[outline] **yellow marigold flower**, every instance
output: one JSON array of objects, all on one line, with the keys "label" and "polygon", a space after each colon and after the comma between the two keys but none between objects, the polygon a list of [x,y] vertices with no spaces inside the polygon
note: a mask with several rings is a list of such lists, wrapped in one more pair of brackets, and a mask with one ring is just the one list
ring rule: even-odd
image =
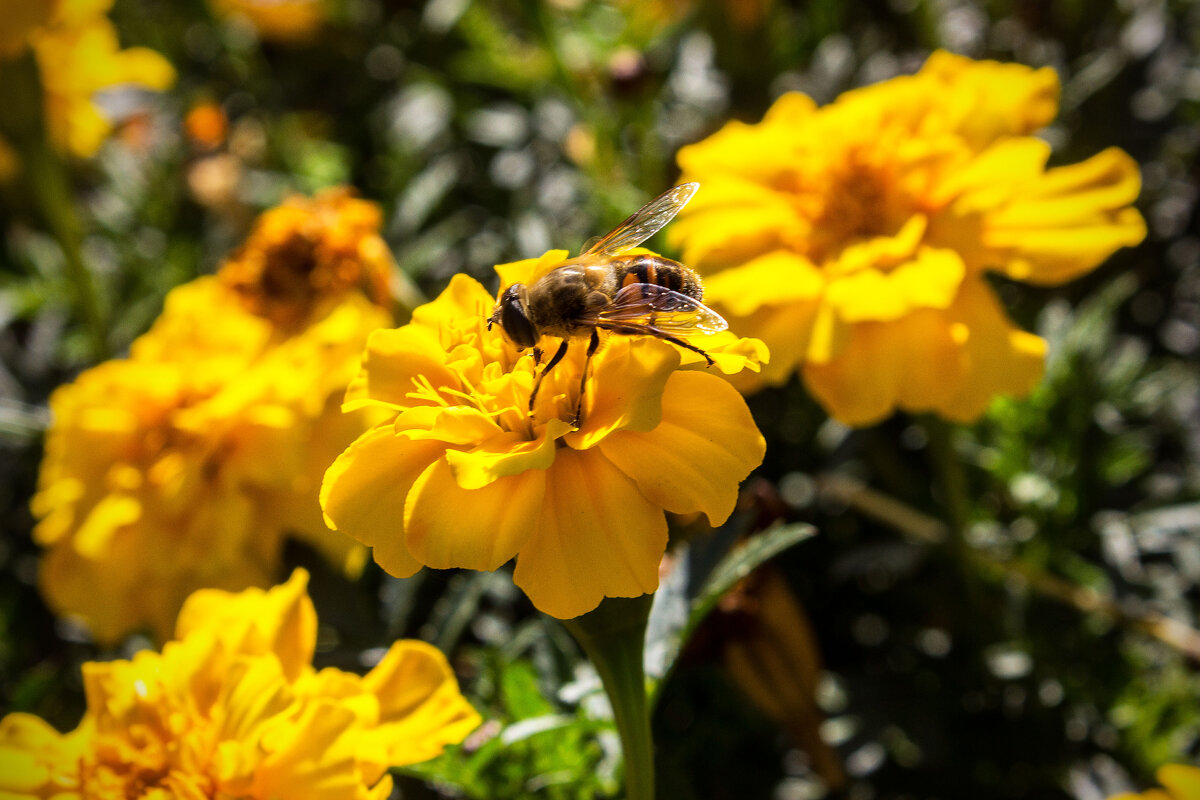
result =
[{"label": "yellow marigold flower", "polygon": [[834,416],[852,425],[870,424],[899,408],[914,412],[933,411],[960,422],[977,418],[996,394],[1026,394],[1042,376],[1046,342],[1013,326],[984,277],[987,270],[1039,285],[1060,284],[1094,268],[1118,248],[1139,243],[1145,235],[1144,221],[1131,206],[1141,187],[1137,166],[1122,150],[1109,149],[1079,164],[1047,169],[1049,145],[1028,135],[1049,122],[1056,114],[1059,85],[1053,70],[972,60],[939,51],[916,74],[850,92],[822,109],[800,93],[782,96],[758,125],[732,122],[706,140],[679,151],[684,180],[700,180],[704,187],[670,230],[687,263],[710,274],[705,295],[738,331],[765,340],[773,357],[756,381],[743,381],[743,388],[782,382],[798,368],[813,394]]},{"label": "yellow marigold flower", "polygon": [[1200,767],[1177,764],[1168,764],[1159,768],[1155,776],[1164,789],[1151,789],[1139,794],[1127,793],[1114,796],[1109,800],[1200,800]]},{"label": "yellow marigold flower", "polygon": [[383,218],[378,204],[355,197],[351,189],[340,187],[324,190],[312,198],[295,196],[260,216],[245,244],[222,264],[220,279],[241,296],[244,306],[254,314],[265,317],[286,331],[321,313],[351,290],[364,289],[378,302],[384,302],[393,258],[379,233]]},{"label": "yellow marigold flower", "polygon": [[[411,324],[371,334],[362,372],[348,390],[345,409],[386,408],[390,416],[353,443],[326,472],[320,500],[329,524],[374,547],[374,559],[390,574],[405,577],[422,567],[495,570],[516,555],[515,580],[540,610],[563,619],[591,611],[605,596],[628,597],[655,591],[667,538],[665,512],[703,512],[717,525],[733,511],[738,484],[762,459],[765,444],[740,396],[724,380],[704,369],[700,356],[651,337],[609,336],[592,360],[578,428],[574,424],[586,347],[577,344],[543,381],[532,416],[527,407],[538,368],[531,353],[520,354],[487,320],[496,302],[476,281],[459,274],[438,299],[415,310]],[[692,340],[710,353],[723,373],[756,367],[763,356],[761,344],[724,333]],[[566,251],[551,251],[544,256],[498,267],[504,285],[530,283],[567,259]]]},{"label": "yellow marigold flower", "polygon": [[158,653],[144,650],[128,661],[88,662],[83,667],[87,709],[77,729],[61,735],[38,717],[15,712],[0,720],[0,795],[5,798],[212,797],[364,800],[388,797],[393,784],[386,769],[425,761],[465,738],[481,719],[461,694],[445,657],[432,646],[416,641],[398,641],[365,677],[332,668],[316,671],[311,665],[316,636],[317,618],[306,592],[307,574],[299,569],[288,582],[269,591],[251,589],[235,595],[212,589],[195,592],[182,607],[175,638]]},{"label": "yellow marigold flower", "polygon": [[369,332],[391,324],[390,316],[355,288],[361,283],[382,294],[392,261],[379,232],[379,208],[336,189],[311,200],[296,198],[262,216],[248,242],[212,277],[202,278],[169,293],[164,311],[150,331],[132,345],[130,358],[100,364],[52,395],[53,418],[33,509],[39,520],[34,537],[46,549],[40,583],[53,609],[81,617],[100,640],[111,641],[142,626],[164,637],[182,601],[194,589],[210,586],[233,590],[269,584],[277,571],[285,537],[293,534],[309,542],[350,573],[360,569],[366,553],[351,540],[327,530],[317,502],[318,484],[327,465],[371,423],[370,413],[343,415],[338,403],[356,372]]},{"label": "yellow marigold flower", "polygon": [[54,2],[6,2],[0,25],[0,58],[17,56],[30,46],[37,61],[43,89],[47,130],[51,139],[59,149],[83,158],[94,154],[111,130],[111,124],[91,100],[97,91],[125,84],[134,84],[155,90],[166,89],[175,79],[174,69],[160,54],[145,48],[120,48],[115,26],[105,15],[113,0],[58,0]]},{"label": "yellow marigold flower", "polygon": [[210,0],[210,5],[215,13],[221,16],[241,20],[249,24],[262,39],[295,43],[311,39],[324,23],[327,13],[324,0]]},{"label": "yellow marigold flower", "polygon": [[268,585],[278,570],[285,535],[294,534],[310,542],[352,574],[361,567],[362,555],[349,540],[326,529],[315,498],[323,469],[367,424],[367,418],[340,415],[336,402],[355,373],[368,332],[389,323],[387,315],[360,295],[349,295],[329,313],[297,335],[280,341],[272,324],[241,309],[236,296],[212,277],[174,289],[158,322],[132,346],[131,358],[107,362],[87,371],[51,396],[53,418],[32,510],[40,519],[33,535],[46,551],[40,576],[44,594],[55,611],[81,616],[99,640],[110,641],[146,625],[163,638],[184,598],[194,589],[210,586],[232,589]]}]

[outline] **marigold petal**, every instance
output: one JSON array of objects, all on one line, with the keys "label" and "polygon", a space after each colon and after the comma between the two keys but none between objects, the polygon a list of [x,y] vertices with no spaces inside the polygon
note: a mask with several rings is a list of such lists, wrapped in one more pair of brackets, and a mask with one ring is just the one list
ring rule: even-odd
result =
[{"label": "marigold petal", "polygon": [[730,318],[731,327],[755,340],[761,340],[769,352],[769,360],[765,362],[758,373],[748,372],[730,376],[730,382],[745,395],[765,385],[776,385],[785,382],[796,370],[799,363],[805,357],[819,302],[809,301],[777,306],[764,306],[749,315]]},{"label": "marigold petal", "polygon": [[[438,297],[436,301],[424,304],[413,311],[412,325],[426,329],[434,338],[445,326],[458,326],[475,324],[486,319],[491,313],[495,300],[478,281],[464,274],[459,273],[454,275],[446,288]],[[435,380],[434,385],[440,385]],[[440,347],[434,349],[441,351]]]},{"label": "marigold petal", "polygon": [[678,515],[703,511],[713,526],[722,524],[735,507],[739,483],[763,460],[765,441],[755,425],[744,400],[732,386],[715,376],[696,372],[679,372],[672,376],[663,395],[663,420],[657,427],[647,432],[618,431],[598,445],[606,457],[636,483],[642,494],[654,504]]},{"label": "marigold petal", "polygon": [[655,591],[658,585],[658,567],[667,544],[667,527],[663,510],[644,497],[635,484],[597,449],[582,451],[564,449],[558,454],[553,469],[547,475],[545,497],[534,534],[520,550],[513,578],[539,610],[558,618],[572,618],[595,608],[604,597],[631,597]]},{"label": "marigold petal", "polygon": [[459,485],[447,458],[440,458],[428,466],[412,486],[404,512],[405,537],[408,550],[421,563],[436,569],[463,568],[485,571],[497,569],[513,557],[532,533],[545,488],[546,470],[534,469],[515,475],[498,478],[482,488],[467,490]]},{"label": "marigold petal", "polygon": [[741,266],[723,271],[707,280],[705,286],[705,302],[719,306],[735,317],[745,317],[765,305],[782,305],[816,298],[826,286],[826,280],[821,271],[804,256],[784,250],[776,250],[746,262]]},{"label": "marigold petal", "polygon": [[[931,203],[938,207],[953,202],[953,214],[946,219],[947,227],[952,229],[958,218],[973,213],[986,212],[1010,201],[1015,191],[1020,191],[1020,186],[1039,177],[1051,152],[1050,145],[1045,141],[1031,137],[1007,138],[995,143],[949,174],[932,190]],[[936,242],[943,236],[952,239],[953,230],[942,231],[937,228],[938,216],[934,215],[929,240]]]},{"label": "marigold petal", "polygon": [[434,441],[416,441],[396,436],[391,425],[385,423],[364,434],[342,453],[326,473],[320,492],[320,501],[327,524],[350,535],[373,548],[373,557],[384,570],[397,577],[409,577],[422,566],[407,549],[403,529],[405,503],[412,485],[423,471],[445,451],[445,444]]},{"label": "marigold petal", "polygon": [[268,591],[254,588],[235,593],[214,589],[203,589],[192,593],[184,603],[176,621],[175,638],[181,640],[198,631],[207,631],[227,644],[231,651],[249,655],[274,654],[289,680],[293,680],[310,664],[316,643],[317,621],[315,610],[307,593],[309,575],[304,569],[295,569],[286,583],[275,586]]},{"label": "marigold petal", "polygon": [[1042,285],[1054,285],[1071,279],[1093,268],[1119,248],[1139,244],[1146,235],[1145,223],[1138,211],[1128,206],[1139,196],[1140,176],[1136,162],[1119,149],[1110,148],[1081,163],[1052,169],[1025,187],[1008,206],[989,214],[984,221],[983,243],[995,253],[1006,273],[1012,278]]},{"label": "marigold petal", "polygon": [[960,384],[960,389],[937,408],[938,412],[954,421],[969,422],[978,418],[997,395],[1026,396],[1040,381],[1044,373],[1047,344],[1044,340],[1012,325],[991,288],[982,281],[971,281],[966,284],[948,315],[955,322],[969,331],[964,348],[967,374]]},{"label": "marigold petal", "polygon": [[261,746],[264,752],[255,768],[251,785],[244,791],[244,795],[254,797],[302,797],[317,800],[341,800],[358,797],[363,788],[363,778],[358,768],[356,747],[359,739],[353,713],[335,702],[308,703],[295,719],[273,727]]},{"label": "marigold petal", "polygon": [[1176,800],[1194,800],[1200,797],[1200,767],[1177,764],[1167,764],[1157,769],[1156,776],[1160,784],[1167,789]]},{"label": "marigold petal", "polygon": [[976,60],[944,51],[937,51],[930,56],[918,74],[919,79],[938,81],[944,85],[932,89],[946,106],[944,110],[956,131],[979,149],[1002,136],[1029,134],[1049,124],[1057,114],[1060,86],[1057,74],[1051,67],[1035,69],[1019,64]]},{"label": "marigold petal", "polygon": [[919,308],[944,309],[952,303],[965,274],[965,266],[957,253],[951,250],[921,247],[914,258],[889,271],[865,269],[832,280],[825,295],[825,301],[844,321],[853,323],[870,321],[885,322],[896,320]]},{"label": "marigold petal", "polygon": [[449,450],[445,456],[456,481],[461,488],[470,490],[482,488],[502,477],[516,475],[531,469],[547,469],[553,462],[558,438],[573,428],[570,424],[558,419],[551,419],[540,429],[537,439],[529,440],[522,434],[514,432],[501,433],[486,439],[479,445],[469,450]]},{"label": "marigold petal", "polygon": [[614,336],[609,338],[593,360],[586,390],[582,422],[579,430],[568,433],[562,438],[570,447],[581,450],[590,448],[616,430],[650,430],[660,422],[662,410],[662,393],[669,377],[680,364],[681,356],[675,347],[665,342],[645,337]]},{"label": "marigold petal", "polygon": [[445,656],[436,647],[419,641],[407,640],[394,643],[384,657],[362,680],[363,688],[379,698],[379,726],[376,734],[386,745],[385,767],[418,763],[440,755],[445,746],[462,741],[481,721],[480,716],[460,692],[453,672]]},{"label": "marigold petal", "polygon": [[517,283],[529,285],[570,258],[568,250],[550,250],[539,257],[498,265],[494,267],[500,279],[500,289],[501,293],[510,286]]},{"label": "marigold petal", "polygon": [[704,351],[712,361],[711,366],[702,355],[690,350],[680,349],[681,360],[680,369],[706,370],[713,367],[724,375],[731,376],[745,371],[758,372],[770,361],[770,352],[766,344],[759,339],[739,337],[728,330],[714,334],[689,338],[689,342]]},{"label": "marigold petal", "polygon": [[408,395],[417,389],[416,379],[423,376],[432,386],[460,388],[457,375],[445,365],[445,356],[433,355],[444,353],[435,336],[418,327],[407,326],[397,329],[377,329],[369,336],[362,370],[347,389],[343,410],[349,411],[374,403],[381,403],[398,409],[416,404]]},{"label": "marigold petal", "polygon": [[397,434],[415,440],[435,440],[454,445],[468,445],[481,441],[487,441],[503,435],[502,429],[487,415],[473,407],[454,406],[450,407],[434,406],[424,406],[405,410],[396,417],[394,428]]},{"label": "marigold petal", "polygon": [[160,54],[147,48],[133,47],[121,51],[115,56],[121,77],[118,82],[136,84],[151,90],[163,90],[171,86],[175,80],[175,71],[169,61]]},{"label": "marigold petal", "polygon": [[962,333],[956,330],[944,312],[923,310],[888,323],[864,323],[853,326],[849,340],[836,359],[824,364],[808,363],[803,366],[803,374],[811,392],[834,417],[849,425],[866,426],[883,419],[900,406],[915,412],[937,409],[961,384],[965,368],[961,350]]},{"label": "marigold petal", "polygon": [[[689,264],[702,264],[709,272],[740,264],[774,249],[789,249],[796,239],[804,236],[808,227],[785,195],[750,179],[718,174],[704,173],[704,188],[680,214],[668,230],[668,241],[682,249],[683,261]],[[686,151],[686,146],[680,153],[681,161]]]}]

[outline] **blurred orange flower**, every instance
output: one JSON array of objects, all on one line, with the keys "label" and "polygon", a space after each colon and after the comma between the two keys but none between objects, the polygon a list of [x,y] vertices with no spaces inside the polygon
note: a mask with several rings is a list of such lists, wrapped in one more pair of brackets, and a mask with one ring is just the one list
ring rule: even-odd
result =
[{"label": "blurred orange flower", "polygon": [[312,198],[295,196],[260,216],[246,242],[224,262],[219,279],[239,295],[245,307],[253,314],[266,318],[285,332],[321,313],[352,291],[362,290],[379,303],[388,296],[388,281],[394,260],[379,233],[383,214],[377,204],[356,197],[348,187],[325,189]]},{"label": "blurred orange flower", "polygon": [[211,101],[202,101],[192,106],[184,118],[184,129],[189,140],[197,149],[204,151],[215,150],[225,142],[228,131],[228,120],[220,105]]},{"label": "blurred orange flower", "polygon": [[388,798],[393,786],[387,768],[428,760],[462,739],[479,724],[479,716],[461,694],[445,657],[432,646],[416,641],[397,641],[365,677],[331,668],[316,671],[311,665],[318,623],[306,589],[308,575],[299,569],[287,583],[265,592],[253,588],[236,595],[209,589],[191,595],[180,614],[174,639],[159,652],[141,651],[131,660],[85,663],[83,669],[87,708],[77,729],[62,735],[38,717],[16,712],[0,720],[0,795],[6,798],[231,797],[265,800],[282,797],[360,800]]},{"label": "blurred orange flower", "polygon": [[251,26],[262,39],[295,43],[310,40],[325,22],[327,14],[324,0],[209,0],[214,13],[222,17],[243,21]]},{"label": "blurred orange flower", "polygon": [[[608,337],[592,361],[578,426],[574,425],[586,348],[575,346],[544,380],[531,415],[528,405],[538,367],[531,352],[521,353],[486,322],[496,300],[474,280],[459,274],[440,297],[415,311],[410,325],[371,334],[363,370],[348,391],[345,409],[377,408],[389,416],[353,443],[327,471],[320,500],[330,524],[374,548],[374,559],[393,576],[409,576],[422,567],[494,570],[516,556],[515,580],[540,610],[560,618],[572,618],[595,608],[604,597],[629,597],[655,591],[667,537],[666,513],[703,512],[717,525],[733,511],[738,484],[762,459],[765,445],[742,398],[723,380],[705,370],[700,356],[652,337]],[[765,354],[760,345],[725,332],[693,340],[711,354],[721,372],[756,369]],[[567,259],[566,251],[551,251],[544,256],[498,267],[504,285],[530,283]]]},{"label": "blurred orange flower", "polygon": [[[269,281],[254,293],[240,261],[232,261],[235,275],[202,278],[172,291],[155,326],[132,345],[130,358],[107,362],[87,371],[51,396],[52,421],[33,509],[39,520],[34,537],[44,548],[41,588],[56,612],[81,617],[99,640],[110,641],[146,625],[163,637],[186,595],[204,585],[230,589],[267,585],[276,576],[285,536],[297,534],[352,574],[362,567],[364,553],[351,541],[326,529],[316,500],[323,468],[370,423],[370,414],[342,415],[337,404],[356,371],[369,331],[391,324],[389,314],[348,285],[294,297],[294,307],[272,294]],[[302,274],[318,269],[303,262],[328,248],[310,243],[285,262]],[[247,303],[288,321],[286,329],[244,307]],[[347,244],[335,235],[337,252]]]},{"label": "blurred orange flower", "polygon": [[782,96],[758,125],[731,122],[710,138],[679,151],[684,180],[700,180],[704,188],[673,225],[670,238],[683,248],[685,262],[709,274],[705,295],[739,332],[763,339],[772,351],[771,365],[740,383],[747,390],[782,381],[798,369],[812,393],[834,417],[853,425],[871,424],[898,409],[933,412],[961,422],[977,418],[997,394],[1025,395],[1042,377],[1045,341],[1012,325],[985,277],[987,270],[1039,285],[1057,285],[1093,269],[1118,248],[1139,243],[1146,233],[1142,217],[1131,206],[1141,187],[1137,166],[1122,150],[1109,149],[1080,164],[1047,169],[1050,146],[1028,135],[1050,122],[1057,112],[1058,80],[1053,70],[973,60],[941,52],[933,54],[919,73],[850,92],[822,109],[800,93]]}]

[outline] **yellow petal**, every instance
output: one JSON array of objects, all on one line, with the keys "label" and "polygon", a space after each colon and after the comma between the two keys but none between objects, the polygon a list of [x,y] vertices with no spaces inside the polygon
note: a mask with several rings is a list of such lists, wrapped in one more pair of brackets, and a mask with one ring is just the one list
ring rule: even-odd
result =
[{"label": "yellow petal", "polygon": [[1165,788],[1169,790],[1175,800],[1200,800],[1200,767],[1188,766],[1181,764],[1168,764],[1159,768],[1156,773],[1158,780]]},{"label": "yellow petal", "polygon": [[529,285],[557,266],[569,259],[569,252],[565,250],[551,250],[539,257],[494,266],[500,280],[500,289],[501,293],[511,285],[517,283]]},{"label": "yellow petal", "polygon": [[944,309],[951,304],[965,275],[965,267],[959,255],[951,250],[921,247],[914,258],[889,271],[866,269],[831,280],[824,299],[844,321],[852,323],[873,321],[886,322],[898,319],[919,308]]},{"label": "yellow petal", "polygon": [[921,79],[939,84],[928,89],[945,103],[948,118],[957,132],[980,149],[1002,136],[1023,135],[1038,130],[1051,122],[1057,114],[1060,88],[1057,75],[1051,67],[1035,69],[1019,64],[976,60],[942,51],[938,51],[931,55],[917,76]]},{"label": "yellow petal", "polygon": [[480,724],[480,716],[460,693],[452,670],[444,655],[437,648],[420,641],[407,640],[394,643],[385,656],[362,680],[363,687],[378,698],[380,719],[379,736],[386,744],[386,762],[383,767],[400,766],[422,762],[440,754],[446,745],[460,742]]},{"label": "yellow petal", "polygon": [[1044,372],[1046,342],[1036,335],[1020,330],[1011,324],[990,287],[981,281],[968,281],[948,314],[953,321],[968,331],[964,349],[966,375],[960,384],[960,389],[937,407],[938,412],[954,421],[969,422],[978,418],[994,398],[1001,395],[1020,397],[1028,394],[1039,382]]},{"label": "yellow petal", "polygon": [[664,512],[641,494],[634,483],[596,449],[581,451],[565,449],[560,452],[547,478],[544,500],[534,536],[526,542],[518,557],[514,579],[539,610],[558,618],[572,618],[595,608],[605,596],[631,597],[654,591],[658,585],[658,567],[666,547],[667,529]]},{"label": "yellow petal", "polygon": [[737,499],[738,485],[762,460],[765,450],[765,440],[757,429],[744,400],[733,387],[715,376],[694,372],[680,372],[671,377],[663,397],[663,419],[659,426],[646,433],[620,431],[606,438],[599,446],[605,456],[636,483],[642,494],[654,504],[674,513],[704,512],[713,526],[720,525],[732,512]]},{"label": "yellow petal", "polygon": [[175,639],[182,640],[197,631],[207,631],[224,641],[231,651],[249,655],[274,654],[289,680],[293,680],[310,664],[316,643],[317,621],[315,610],[307,594],[308,574],[304,569],[296,569],[288,581],[267,591],[254,588],[235,593],[212,589],[199,590],[190,595],[183,605],[176,622]]},{"label": "yellow petal", "polygon": [[1140,192],[1140,176],[1136,162],[1119,149],[1111,148],[1081,163],[1052,169],[1023,189],[1007,207],[989,214],[984,221],[983,242],[995,255],[1009,277],[1042,285],[1054,285],[1071,279],[1095,267],[1119,248],[1139,244],[1146,235],[1145,223],[1140,214],[1130,206]]},{"label": "yellow petal", "polygon": [[497,479],[482,488],[467,490],[459,485],[446,458],[441,458],[429,465],[412,486],[404,512],[405,537],[408,551],[421,563],[437,569],[462,568],[481,570],[495,570],[512,558],[532,533],[545,488],[546,470],[535,469]]},{"label": "yellow petal", "polygon": [[[725,310],[734,317],[745,317],[764,305],[779,305],[814,299],[824,288],[826,280],[821,271],[803,256],[784,250],[776,250],[753,259],[738,267],[720,272],[705,282],[705,302]],[[745,331],[737,330],[745,336]]]},{"label": "yellow petal", "polygon": [[424,470],[445,451],[445,444],[434,441],[414,441],[396,436],[390,424],[384,424],[366,433],[342,453],[326,473],[320,492],[320,501],[327,524],[374,548],[373,557],[384,570],[397,577],[409,577],[422,566],[409,552],[404,542],[403,526],[405,502],[413,483]]},{"label": "yellow petal", "polygon": [[708,173],[703,179],[703,188],[668,230],[668,240],[683,250],[683,262],[709,272],[745,263],[751,259],[776,249],[789,249],[808,230],[787,195],[747,178]]},{"label": "yellow petal", "polygon": [[593,446],[613,432],[621,429],[646,430],[654,428],[661,419],[662,393],[668,379],[680,362],[680,352],[666,342],[646,337],[611,336],[607,339],[593,360],[585,397],[582,422],[579,430],[567,434],[562,438],[570,447],[583,450]]},{"label": "yellow petal", "polygon": [[363,789],[357,763],[355,719],[352,712],[334,702],[307,704],[296,719],[273,727],[270,737],[264,739],[262,746],[264,752],[254,771],[252,783],[243,795],[253,797],[302,797],[314,800],[340,800],[357,796]]},{"label": "yellow petal", "polygon": [[126,49],[116,55],[121,76],[119,83],[133,83],[152,90],[163,90],[171,86],[175,80],[175,71],[171,64],[160,54],[147,48],[135,47]]},{"label": "yellow petal", "polygon": [[457,376],[446,366],[443,351],[436,337],[418,327],[406,326],[398,329],[380,329],[372,332],[368,340],[363,369],[347,389],[346,402],[342,409],[349,411],[374,402],[400,408],[418,404],[409,395],[418,389],[415,379],[422,376],[434,387],[460,388]]},{"label": "yellow petal", "polygon": [[[1003,138],[942,179],[933,190],[932,203],[938,206],[953,202],[955,216],[989,211],[1003,203],[1009,202],[1016,187],[1040,177],[1051,150],[1049,143],[1032,137]],[[938,241],[940,232],[931,229],[930,241]],[[953,235],[953,230],[947,230],[947,234]]]},{"label": "yellow petal", "polygon": [[558,439],[573,427],[560,419],[551,419],[539,430],[537,439],[529,440],[522,434],[511,432],[502,433],[492,436],[470,450],[451,450],[447,452],[446,458],[457,483],[461,488],[470,490],[482,488],[502,477],[516,475],[529,470],[545,470],[553,463]]},{"label": "yellow petal", "polygon": [[[492,311],[494,299],[478,281],[464,274],[459,273],[454,275],[447,287],[434,301],[423,305],[414,310],[411,322],[435,336],[445,326],[455,326],[474,325],[485,321]],[[435,381],[433,385],[442,385]]]},{"label": "yellow petal", "polygon": [[730,376],[729,381],[745,394],[754,391],[764,385],[776,385],[784,382],[795,371],[808,346],[813,327],[813,321],[820,304],[815,301],[804,301],[780,306],[764,306],[746,316],[736,316],[726,312],[723,305],[717,304],[715,310],[725,313],[732,329],[743,335],[762,342],[770,355],[757,374],[747,372]]}]

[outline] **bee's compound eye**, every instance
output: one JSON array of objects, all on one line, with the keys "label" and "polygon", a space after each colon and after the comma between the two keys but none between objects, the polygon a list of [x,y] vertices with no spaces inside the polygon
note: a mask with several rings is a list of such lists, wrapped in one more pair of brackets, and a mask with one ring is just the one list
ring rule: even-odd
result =
[{"label": "bee's compound eye", "polygon": [[536,330],[528,316],[522,298],[523,284],[514,284],[505,291],[501,298],[499,306],[499,324],[512,342],[519,348],[523,349],[531,347],[536,344],[538,337]]}]

